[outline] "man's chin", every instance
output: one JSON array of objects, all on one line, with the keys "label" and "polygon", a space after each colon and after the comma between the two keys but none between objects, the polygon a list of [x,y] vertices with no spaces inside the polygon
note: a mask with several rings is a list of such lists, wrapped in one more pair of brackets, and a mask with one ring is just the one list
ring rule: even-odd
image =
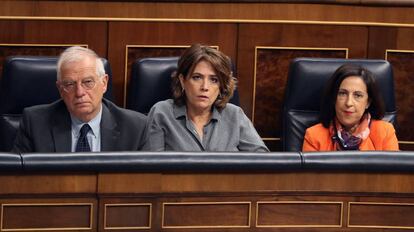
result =
[{"label": "man's chin", "polygon": [[87,114],[93,111],[91,108],[85,105],[86,106],[77,106],[74,110],[75,113],[78,114]]},{"label": "man's chin", "polygon": [[93,112],[89,109],[87,108],[75,108],[77,109],[73,112],[71,114],[77,118],[82,120],[83,121],[87,120],[90,116],[92,113]]}]

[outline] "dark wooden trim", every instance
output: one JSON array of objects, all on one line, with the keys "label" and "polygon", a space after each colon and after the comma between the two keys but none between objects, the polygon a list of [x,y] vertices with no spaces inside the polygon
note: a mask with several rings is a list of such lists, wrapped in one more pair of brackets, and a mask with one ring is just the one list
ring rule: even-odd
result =
[{"label": "dark wooden trim", "polygon": [[[157,2],[182,3],[288,3],[293,4],[291,3],[308,4],[324,4],[347,5],[355,5],[386,6],[393,6],[397,7],[402,6],[414,6],[414,0],[152,0],[124,0],[121,2],[148,2],[152,3]],[[107,0],[91,0],[87,1],[79,0],[69,0],[72,1],[95,2],[119,2],[121,1]],[[53,1],[51,0],[39,0],[42,1]],[[60,1],[65,1],[63,0],[57,0]]]}]

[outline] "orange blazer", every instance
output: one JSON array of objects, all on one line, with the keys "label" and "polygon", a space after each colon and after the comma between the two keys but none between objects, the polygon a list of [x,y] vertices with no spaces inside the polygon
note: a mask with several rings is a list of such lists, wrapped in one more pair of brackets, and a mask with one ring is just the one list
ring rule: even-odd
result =
[{"label": "orange blazer", "polygon": [[[394,127],[391,123],[380,120],[372,120],[370,126],[370,134],[368,138],[362,141],[360,145],[360,150],[379,150],[398,151],[399,149],[398,141],[396,136]],[[320,123],[307,129],[305,136],[302,151],[334,151],[334,143],[329,133],[329,129],[325,127]]]}]

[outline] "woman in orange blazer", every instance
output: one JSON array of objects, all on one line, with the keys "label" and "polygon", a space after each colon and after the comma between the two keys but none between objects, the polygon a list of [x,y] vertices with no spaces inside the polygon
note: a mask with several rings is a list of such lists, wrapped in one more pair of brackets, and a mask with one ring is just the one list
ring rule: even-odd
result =
[{"label": "woman in orange blazer", "polygon": [[350,150],[399,150],[398,142],[393,125],[387,122],[381,120],[385,114],[384,104],[381,97],[371,72],[361,66],[347,64],[338,68],[329,80],[322,100],[320,116],[322,122],[307,129],[305,136],[302,151],[327,151]]}]

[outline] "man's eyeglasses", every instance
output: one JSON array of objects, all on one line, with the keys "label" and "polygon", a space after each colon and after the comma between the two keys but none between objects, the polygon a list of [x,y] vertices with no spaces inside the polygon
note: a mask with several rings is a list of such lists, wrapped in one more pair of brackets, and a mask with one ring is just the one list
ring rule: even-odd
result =
[{"label": "man's eyeglasses", "polygon": [[[66,93],[67,92],[71,92],[75,91],[75,90],[77,86],[77,82],[73,81],[61,81],[60,85]],[[85,90],[89,90],[93,89],[96,85],[96,81],[93,79],[83,79],[80,84]]]}]

